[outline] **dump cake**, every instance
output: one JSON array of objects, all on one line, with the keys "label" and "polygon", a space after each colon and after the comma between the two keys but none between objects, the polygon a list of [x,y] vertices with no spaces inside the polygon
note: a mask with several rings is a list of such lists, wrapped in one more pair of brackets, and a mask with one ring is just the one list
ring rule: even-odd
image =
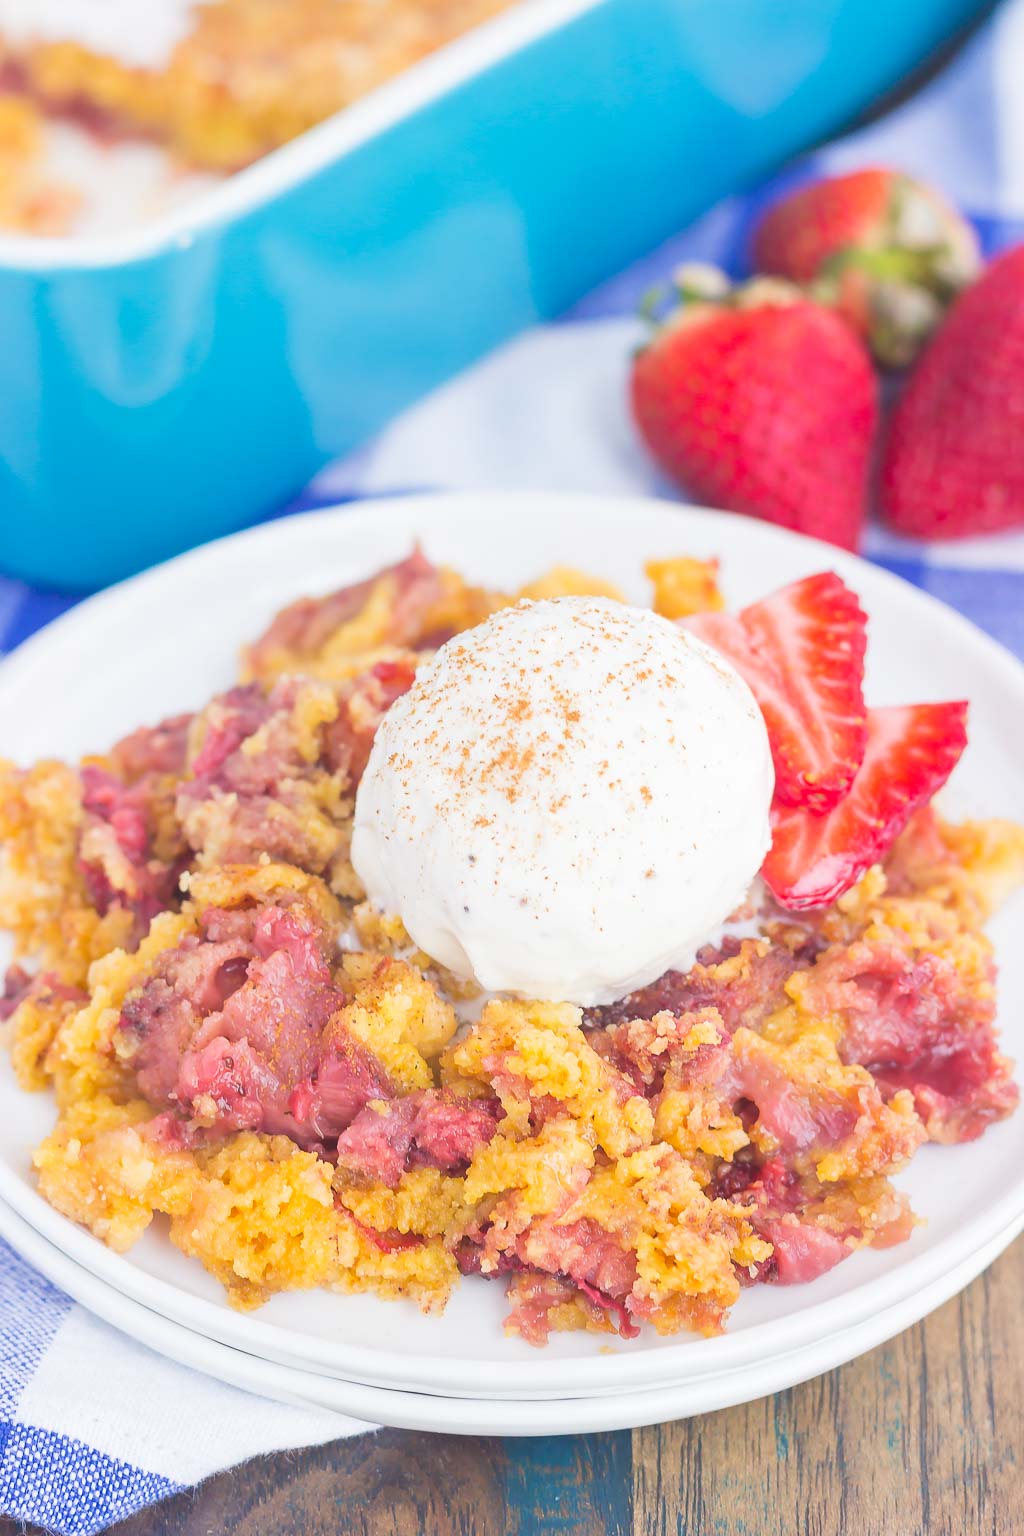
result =
[{"label": "dump cake", "polygon": [[[2,1001],[16,1072],[25,1089],[52,1088],[57,1125],[34,1154],[45,1199],[119,1250],[126,1250],[154,1220],[224,1283],[230,1302],[251,1308],[281,1289],[328,1287],[442,1306],[462,1276],[500,1280],[508,1288],[508,1330],[542,1343],[553,1328],[613,1331],[628,1339],[647,1323],[662,1333],[718,1331],[743,1287],[813,1280],[862,1246],[884,1247],[909,1238],[916,1219],[891,1178],[925,1142],[962,1143],[1012,1111],[1011,1064],[999,1049],[989,915],[1024,875],[1024,831],[1004,821],[951,825],[931,801],[966,745],[965,706],[959,702],[870,710],[864,705],[865,619],[854,596],[834,574],[805,579],[737,614],[726,614],[711,565],[681,559],[652,566],[656,605],[682,634],[675,650],[651,616],[624,609],[614,623],[615,592],[566,569],[505,595],[470,585],[419,552],[360,585],[299,602],[280,613],[243,656],[239,683],[195,713],[139,729],[101,755],[76,764],[0,765],[0,919],[15,935]],[[586,752],[555,793],[568,798],[541,817],[535,797],[551,764],[546,708],[512,710],[502,728],[517,756],[508,852],[493,910],[504,924],[512,896],[536,908],[545,874],[567,879],[560,814],[576,832],[618,847],[628,899],[653,917],[644,955],[630,927],[628,960],[593,987],[594,941],[578,923],[552,928],[574,953],[562,996],[519,995],[535,977],[527,927],[514,938],[527,969],[481,997],[456,854],[468,865],[487,855],[492,828],[450,816],[448,843],[432,825],[435,864],[426,895],[434,908],[420,943],[442,931],[462,937],[443,954],[417,948],[402,920],[407,881],[422,876],[403,856],[369,899],[355,870],[352,827],[371,826],[378,842],[411,811],[387,776],[410,772],[405,756],[423,752],[436,788],[459,782],[484,819],[482,771],[499,774],[486,729],[472,735],[479,690],[435,706],[446,666],[461,668],[476,648],[533,702],[557,704],[569,758],[612,735],[618,694],[633,694],[613,746],[628,793],[597,796],[599,826],[586,821]],[[654,713],[681,708],[678,747],[682,759],[704,728],[750,760],[723,783],[750,825],[724,842],[721,886],[665,834],[658,856],[695,871],[693,889],[707,902],[700,935],[681,889],[675,968],[660,968],[663,915],[657,882],[637,882],[622,837],[648,835],[639,783],[674,806],[656,743],[650,779],[634,780]],[[599,614],[593,667],[525,656],[516,634]],[[695,673],[694,711],[603,632],[645,642],[652,673],[668,656]],[[771,794],[771,850],[738,912],[715,908],[732,884],[755,872]],[[698,749],[687,782],[710,815],[718,804]]]},{"label": "dump cake", "polygon": [[[225,174],[243,167],[328,117],[447,42],[507,7],[511,0],[144,0],[0,0],[0,77],[8,91],[34,104],[40,115],[34,129],[36,147],[23,160],[35,196],[0,197],[0,220],[33,233],[60,233],[75,226],[74,187],[66,183],[48,184],[39,153],[50,117],[65,117],[102,138],[152,140],[181,167]],[[36,205],[46,191],[45,217]]]}]

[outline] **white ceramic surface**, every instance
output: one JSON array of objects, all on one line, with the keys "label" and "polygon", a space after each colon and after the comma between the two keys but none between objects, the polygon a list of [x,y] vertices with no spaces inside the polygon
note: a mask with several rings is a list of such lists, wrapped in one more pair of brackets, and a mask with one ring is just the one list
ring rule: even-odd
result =
[{"label": "white ceramic surface", "polygon": [[[514,586],[552,563],[575,563],[620,582],[639,601],[646,595],[640,569],[647,558],[684,552],[721,558],[729,600],[742,603],[815,569],[834,567],[856,588],[872,618],[867,690],[872,703],[968,696],[972,706],[970,747],[946,794],[949,809],[967,815],[1020,814],[1024,801],[1024,668],[966,621],[899,580],[834,549],[742,518],[645,501],[519,495],[406,499],[286,520],[206,547],[89,601],[27,644],[0,668],[0,751],[24,761],[100,748],[142,721],[197,704],[231,680],[232,653],[284,600],[358,578],[406,553],[414,536],[435,559],[458,565],[475,579]],[[1015,1116],[969,1147],[924,1149],[901,1180],[927,1224],[904,1247],[857,1255],[811,1286],[754,1289],[744,1294],[723,1337],[711,1340],[643,1338],[610,1351],[603,1336],[558,1335],[543,1353],[503,1336],[501,1287],[482,1281],[465,1282],[442,1317],[424,1317],[408,1305],[319,1293],[276,1297],[254,1317],[228,1310],[215,1282],[153,1230],[127,1257],[117,1256],[48,1207],[34,1190],[29,1151],[53,1122],[49,1098],[18,1093],[6,1062],[0,1069],[0,1166],[6,1170],[5,1197],[30,1224],[85,1268],[174,1322],[266,1359],[380,1386],[444,1394],[533,1399],[620,1393],[702,1381],[735,1368],[754,1369],[902,1306],[903,1325],[926,1312],[928,1292],[1024,1218],[1024,1116]],[[1024,906],[1018,897],[992,925],[1002,965],[1001,1014],[1007,1048],[1019,1055],[1024,1036],[1024,949],[1013,941]]]},{"label": "white ceramic surface", "polygon": [[918,1310],[932,1311],[976,1277],[1017,1235],[1016,1228],[1006,1232],[911,1301],[885,1311],[858,1327],[840,1331],[818,1344],[775,1358],[753,1371],[739,1368],[708,1379],[647,1391],[581,1398],[522,1400],[440,1397],[362,1385],[263,1360],[200,1336],[128,1299],[72,1261],[0,1200],[0,1235],[55,1284],[96,1315],[140,1343],[181,1364],[258,1395],[299,1406],[322,1408],[395,1428],[468,1435],[532,1436],[610,1431],[672,1421],[736,1405],[797,1385],[862,1354],[900,1333]]}]

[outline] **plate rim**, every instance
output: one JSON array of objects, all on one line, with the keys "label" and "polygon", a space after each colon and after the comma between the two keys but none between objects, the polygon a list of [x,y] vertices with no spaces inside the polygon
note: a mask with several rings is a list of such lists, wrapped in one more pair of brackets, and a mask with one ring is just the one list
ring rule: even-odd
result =
[{"label": "plate rim", "polygon": [[[720,1390],[707,1403],[692,1400],[702,1383],[689,1381],[601,1396],[538,1399],[464,1398],[369,1386],[269,1361],[209,1339],[124,1296],[85,1270],[28,1224],[0,1196],[0,1237],[73,1301],[129,1339],[181,1365],[236,1388],[304,1409],[330,1412],[365,1423],[367,1433],[381,1425],[398,1429],[447,1434],[486,1434],[530,1438],[554,1434],[612,1432],[668,1422],[754,1401],[836,1369],[885,1343],[919,1319],[906,1319],[898,1305],[814,1344],[770,1359],[757,1368],[766,1374],[757,1379],[741,1366],[710,1379]],[[953,1298],[994,1262],[1020,1234],[1024,1220],[1017,1222],[936,1282],[927,1295],[926,1316]],[[559,1408],[572,1414],[572,1426],[568,1430],[555,1416]]]}]

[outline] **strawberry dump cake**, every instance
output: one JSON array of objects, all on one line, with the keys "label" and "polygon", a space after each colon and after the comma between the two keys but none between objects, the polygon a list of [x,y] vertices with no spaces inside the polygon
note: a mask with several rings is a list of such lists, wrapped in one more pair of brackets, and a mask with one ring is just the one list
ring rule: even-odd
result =
[{"label": "strawberry dump cake", "polygon": [[33,1156],[44,1197],[121,1252],[155,1220],[222,1282],[233,1305],[253,1308],[277,1290],[322,1287],[443,1305],[462,1275],[508,1287],[508,1330],[538,1344],[554,1329],[716,1333],[745,1286],[811,1281],[863,1246],[886,1247],[910,1238],[916,1219],[891,1179],[925,1142],[967,1142],[1014,1109],[1018,1093],[996,1035],[995,969],[983,922],[1024,875],[1024,831],[1007,822],[947,823],[931,804],[967,744],[963,702],[868,709],[862,692],[867,623],[854,594],[832,573],[809,577],[736,613],[726,613],[712,564],[686,559],[653,563],[654,610],[630,608],[609,585],[562,568],[515,595],[475,587],[416,553],[364,583],[287,607],[244,652],[239,683],[194,713],[141,729],[83,763],[0,764],[0,916],[17,948],[0,995],[19,1083],[56,1094],[57,1125]]},{"label": "strawberry dump cake", "polygon": [[[33,234],[61,234],[74,227],[81,200],[71,182],[47,174],[47,159],[88,172],[91,162],[85,137],[68,152],[67,135],[48,136],[47,125],[54,120],[73,123],[92,141],[147,140],[161,147],[180,170],[229,174],[301,134],[467,30],[503,10],[512,0],[144,0],[0,0],[0,80],[10,102],[20,101],[18,144],[8,151],[0,113],[0,221]],[[163,195],[172,198],[169,177]]]}]

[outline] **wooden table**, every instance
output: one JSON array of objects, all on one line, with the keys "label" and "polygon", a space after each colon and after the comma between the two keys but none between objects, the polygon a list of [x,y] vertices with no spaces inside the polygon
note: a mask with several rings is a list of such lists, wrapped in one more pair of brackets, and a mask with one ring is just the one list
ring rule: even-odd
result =
[{"label": "wooden table", "polygon": [[[634,1432],[521,1441],[445,1437],[390,1431],[304,1452],[261,1458],[117,1526],[117,1536],[425,1536],[1020,1536],[1024,1531],[1024,1244],[1022,1239],[963,1294],[918,1326],[856,1362],[770,1399],[697,1419]],[[0,1520],[0,1536],[12,1536],[18,1526]]]}]

